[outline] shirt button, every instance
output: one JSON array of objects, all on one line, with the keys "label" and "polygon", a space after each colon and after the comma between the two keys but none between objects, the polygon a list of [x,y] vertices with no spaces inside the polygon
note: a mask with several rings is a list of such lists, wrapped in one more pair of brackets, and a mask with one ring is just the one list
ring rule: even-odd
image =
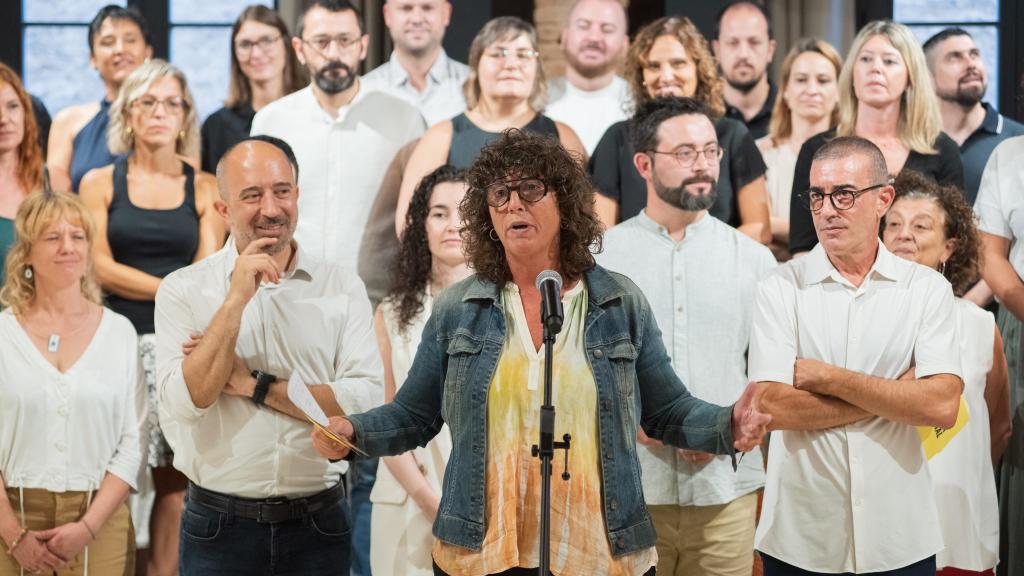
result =
[{"label": "shirt button", "polygon": [[682,279],[681,275],[676,275],[675,278],[676,281],[681,281]]},{"label": "shirt button", "polygon": [[619,504],[617,500],[618,499],[613,499],[612,501],[611,499],[609,506],[612,511],[618,510]]},{"label": "shirt button", "polygon": [[683,307],[681,304],[680,306],[676,306],[678,307],[676,308],[677,312],[683,312]]},{"label": "shirt button", "polygon": [[62,417],[67,417],[68,413],[68,409],[64,407],[60,407],[57,411],[58,415]]},{"label": "shirt button", "polygon": [[613,459],[613,455],[611,451],[610,450],[606,450],[605,453],[605,457],[608,461],[609,460]]},{"label": "shirt button", "polygon": [[599,359],[603,357],[603,351],[600,349],[595,349],[593,352],[594,357]]},{"label": "shirt button", "polygon": [[610,400],[604,399],[606,400],[602,400],[602,406],[604,410],[610,410],[612,406],[612,404]]},{"label": "shirt button", "polygon": [[64,452],[65,448],[64,444],[60,442],[59,442],[55,444],[55,448],[56,448],[58,452]]},{"label": "shirt button", "polygon": [[625,543],[625,539],[623,538],[618,538],[616,541],[616,546],[620,549],[624,549],[626,545]]}]

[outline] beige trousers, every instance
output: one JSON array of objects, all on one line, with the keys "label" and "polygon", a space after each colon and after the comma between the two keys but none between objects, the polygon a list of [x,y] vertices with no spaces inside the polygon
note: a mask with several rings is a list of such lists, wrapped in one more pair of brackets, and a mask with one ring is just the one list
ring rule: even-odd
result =
[{"label": "beige trousers", "polygon": [[[98,532],[95,539],[87,547],[89,576],[134,576],[135,536],[127,505],[123,503]],[[24,525],[35,531],[48,529],[79,520],[86,511],[89,495],[85,492],[73,492],[57,493],[39,489],[28,489],[6,488],[7,495],[20,523],[22,506],[19,491],[24,494]],[[87,552],[83,550],[66,568],[46,576],[84,576],[87,572],[85,561]],[[21,576],[23,572],[14,557],[0,553],[0,576]]]},{"label": "beige trousers", "polygon": [[657,534],[656,546],[658,554],[657,575],[662,576],[750,576],[753,568],[753,549],[756,520],[757,491],[722,505],[706,506],[677,506],[671,505],[649,506]]}]

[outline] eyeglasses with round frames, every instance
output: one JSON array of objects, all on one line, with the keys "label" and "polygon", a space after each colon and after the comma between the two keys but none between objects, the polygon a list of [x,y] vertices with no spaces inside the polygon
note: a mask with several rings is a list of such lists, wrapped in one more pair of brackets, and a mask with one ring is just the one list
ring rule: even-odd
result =
[{"label": "eyeglasses with round frames", "polygon": [[326,53],[332,44],[337,44],[340,51],[344,51],[356,44],[362,39],[362,36],[350,36],[342,34],[333,36],[321,35],[315,36],[310,39],[300,39],[303,43],[309,46],[322,55]]},{"label": "eyeglasses with round frames", "polygon": [[494,182],[485,188],[485,197],[488,205],[495,208],[500,208],[509,202],[512,192],[516,190],[521,201],[528,203],[535,203],[542,199],[548,192],[548,186],[543,180],[532,178],[518,180]]},{"label": "eyeglasses with round frames", "polygon": [[236,42],[235,46],[236,50],[240,56],[248,56],[254,48],[258,47],[261,51],[265,53],[271,49],[281,38],[280,34],[273,36],[262,36],[253,41],[247,40],[243,40]]},{"label": "eyeglasses with round frames", "polygon": [[188,108],[188,104],[181,97],[173,97],[165,99],[159,99],[148,96],[144,96],[139,98],[132,103],[132,107],[147,115],[154,114],[158,106],[162,104],[165,110],[168,114],[176,115],[181,113]]},{"label": "eyeglasses with round frames", "polygon": [[665,155],[673,157],[678,164],[682,167],[687,168],[693,165],[699,156],[703,154],[706,162],[710,164],[719,162],[724,154],[724,148],[716,144],[709,144],[702,149],[698,149],[690,146],[684,146],[674,151],[666,152],[654,150],[650,150],[649,153]]},{"label": "eyeglasses with round frames", "polygon": [[870,191],[889,185],[889,182],[869,186],[861,189],[843,189],[834,191],[830,193],[826,193],[816,189],[810,189],[804,192],[803,196],[810,210],[815,213],[819,212],[823,209],[825,197],[828,197],[833,207],[838,211],[843,211],[851,209],[859,196]]},{"label": "eyeglasses with round frames", "polygon": [[529,62],[534,60],[539,56],[539,52],[535,50],[522,48],[521,49],[501,48],[494,48],[487,50],[486,55],[491,58],[506,61],[510,58],[520,62]]}]

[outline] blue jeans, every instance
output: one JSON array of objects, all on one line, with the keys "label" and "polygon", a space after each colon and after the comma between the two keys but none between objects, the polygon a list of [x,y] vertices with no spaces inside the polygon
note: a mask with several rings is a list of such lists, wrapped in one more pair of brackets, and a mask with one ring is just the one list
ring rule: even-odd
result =
[{"label": "blue jeans", "polygon": [[246,518],[233,517],[192,501],[187,500],[182,519],[180,549],[180,576],[249,576],[258,575],[289,576],[326,575],[349,576],[351,527],[348,507],[343,498],[335,504],[298,520],[269,524]]},{"label": "blue jeans", "polygon": [[[764,576],[811,576],[823,573],[806,571],[786,563],[758,551],[762,559]],[[870,573],[874,574],[896,576],[934,576],[936,572],[936,560],[933,556],[902,568],[887,571]],[[843,573],[847,576],[852,573]]]},{"label": "blue jeans", "polygon": [[371,576],[370,560],[372,504],[369,498],[375,482],[378,463],[376,459],[353,462],[350,467],[350,474],[349,499],[353,520],[353,532],[351,540],[352,552],[352,576]]}]

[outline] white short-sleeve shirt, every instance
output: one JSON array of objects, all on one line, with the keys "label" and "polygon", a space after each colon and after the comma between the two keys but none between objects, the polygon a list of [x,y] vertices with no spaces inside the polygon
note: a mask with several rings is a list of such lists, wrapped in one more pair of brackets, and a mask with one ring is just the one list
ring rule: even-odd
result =
[{"label": "white short-sleeve shirt", "polygon": [[[944,548],[927,463],[916,427],[876,417],[822,431],[784,431],[772,434],[761,520],[756,533],[757,550],[808,571],[866,573],[900,568],[929,557]],[[961,375],[953,293],[947,281],[935,271],[894,256],[880,243],[875,263],[859,287],[855,287],[835,269],[819,243],[806,257],[794,260],[776,269],[759,285],[755,306],[749,365],[750,379],[792,384],[795,359],[813,359],[872,376],[895,379],[913,365],[918,378],[941,373]]]},{"label": "white short-sleeve shirt", "polygon": [[1021,161],[1024,157],[1024,135],[1006,139],[996,147],[989,158],[982,176],[978,194],[974,207],[979,220],[978,227],[981,231],[1010,240],[1009,261],[1019,276],[1024,278],[1024,244],[1020,240],[1024,233],[1024,165]]}]

